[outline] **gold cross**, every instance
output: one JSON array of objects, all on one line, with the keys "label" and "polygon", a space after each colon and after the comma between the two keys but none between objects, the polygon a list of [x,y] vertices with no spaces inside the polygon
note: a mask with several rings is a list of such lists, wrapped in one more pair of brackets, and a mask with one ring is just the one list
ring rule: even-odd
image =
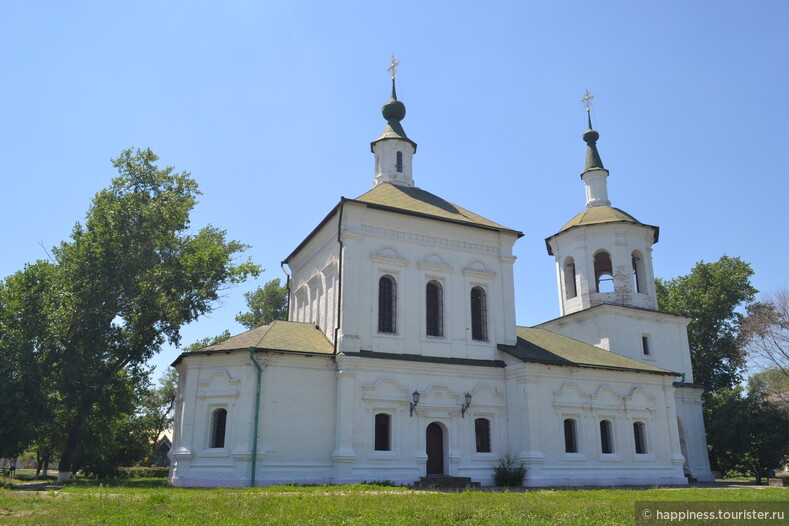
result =
[{"label": "gold cross", "polygon": [[391,71],[392,76],[392,80],[394,80],[396,75],[396,67],[399,65],[400,61],[395,58],[393,54],[392,57],[391,64],[387,67],[387,71]]},{"label": "gold cross", "polygon": [[586,107],[587,112],[590,112],[591,102],[592,104],[592,99],[594,99],[596,95],[590,93],[587,88],[585,92],[584,97],[581,98],[579,102],[584,103]]}]

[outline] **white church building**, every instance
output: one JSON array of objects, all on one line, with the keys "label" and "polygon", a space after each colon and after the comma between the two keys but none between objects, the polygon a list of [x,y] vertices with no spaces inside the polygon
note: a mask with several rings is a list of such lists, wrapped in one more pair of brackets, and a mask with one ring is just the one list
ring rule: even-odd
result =
[{"label": "white church building", "polygon": [[376,163],[372,190],[354,199],[343,198],[283,262],[289,269],[289,321],[276,321],[198,351],[182,353],[173,364],[179,373],[170,476],[174,486],[249,486],[288,483],[344,483],[385,480],[409,485],[428,475],[463,477],[491,486],[494,466],[508,452],[527,467],[524,486],[685,485],[689,478],[711,481],[701,404],[702,387],[694,385],[685,318],[657,311],[651,250],[659,230],[610,205],[607,195],[607,176],[596,147],[598,135],[588,120],[586,168],[581,177],[586,190],[586,208],[546,240],[548,254],[555,258],[561,316],[534,327],[516,326],[512,247],[522,235],[416,186],[412,162],[417,146],[403,131],[404,104],[397,100],[393,77],[392,98],[383,106],[384,132],[370,144]]}]

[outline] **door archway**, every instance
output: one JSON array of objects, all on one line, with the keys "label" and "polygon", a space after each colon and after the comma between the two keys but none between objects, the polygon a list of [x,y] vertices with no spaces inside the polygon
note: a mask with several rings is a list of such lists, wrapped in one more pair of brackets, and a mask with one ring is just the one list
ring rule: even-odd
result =
[{"label": "door archway", "polygon": [[442,427],[438,422],[433,422],[426,427],[426,450],[427,456],[426,475],[440,475],[444,474],[444,432]]}]

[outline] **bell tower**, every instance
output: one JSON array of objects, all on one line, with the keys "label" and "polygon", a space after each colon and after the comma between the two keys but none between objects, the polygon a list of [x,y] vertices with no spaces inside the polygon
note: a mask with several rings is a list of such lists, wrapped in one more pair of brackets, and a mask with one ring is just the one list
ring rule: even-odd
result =
[{"label": "bell tower", "polygon": [[392,61],[387,70],[391,71],[392,88],[391,97],[382,107],[382,114],[387,123],[381,136],[371,143],[371,149],[375,156],[375,169],[374,186],[384,183],[390,183],[410,187],[414,186],[412,171],[412,160],[418,144],[408,138],[400,122],[406,115],[405,105],[397,99],[395,81],[396,83],[396,67],[400,62],[392,55]]},{"label": "bell tower", "polygon": [[587,91],[581,101],[586,105],[588,128],[582,137],[587,146],[585,168],[580,177],[585,185],[586,207],[555,234],[546,239],[548,254],[555,256],[561,316],[605,303],[656,310],[657,304],[652,261],[652,245],[658,241],[659,228],[643,224],[621,209],[612,207],[608,197],[607,180],[609,173],[604,167],[596,144],[600,134],[592,128],[590,108],[594,95]]}]

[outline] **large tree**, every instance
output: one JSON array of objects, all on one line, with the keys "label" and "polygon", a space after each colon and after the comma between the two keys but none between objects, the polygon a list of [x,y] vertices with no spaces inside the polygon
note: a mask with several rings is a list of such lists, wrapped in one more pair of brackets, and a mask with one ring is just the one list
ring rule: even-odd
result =
[{"label": "large tree", "polygon": [[723,474],[750,473],[753,461],[758,458],[765,469],[779,469],[789,461],[789,406],[785,403],[771,401],[764,391],[759,388],[759,384],[752,383],[747,391],[740,386],[733,389],[720,389],[708,397],[704,405],[706,426],[711,457],[717,467]]},{"label": "large tree", "polygon": [[[28,377],[39,382],[21,406],[0,405],[2,421],[42,409],[43,414],[55,412],[63,425],[59,469],[61,479],[71,473],[87,418],[113,404],[107,403],[118,385],[128,381],[134,370],[154,355],[166,341],[178,345],[181,326],[210,311],[222,288],[260,272],[250,261],[233,261],[247,246],[227,238],[225,232],[210,225],[192,232],[189,217],[199,194],[197,184],[187,172],[177,173],[170,167],[159,169],[153,151],[128,149],[112,162],[119,173],[110,186],[94,196],[84,224],[76,224],[69,239],[53,249],[52,261],[33,264],[7,279],[0,294],[0,357],[13,368],[14,385],[20,386]],[[27,440],[36,423],[20,422],[16,444]],[[3,436],[4,443],[15,444],[14,437]]]},{"label": "large tree", "polygon": [[249,311],[245,313],[240,313],[236,316],[236,320],[249,329],[270,323],[276,320],[285,320],[287,317],[287,310],[288,290],[286,286],[282,286],[279,277],[266,283],[263,287],[259,287],[255,290],[244,294]]},{"label": "large tree", "polygon": [[789,381],[789,289],[780,289],[774,293],[767,295],[760,301],[749,306],[747,310],[748,314],[743,324],[743,340],[750,357],[757,365],[768,370],[772,369],[783,376],[785,380]]},{"label": "large tree", "polygon": [[709,263],[702,261],[696,264],[689,274],[668,280],[656,279],[658,303],[661,311],[689,317],[688,334],[694,377],[694,381],[705,386],[709,393],[722,388],[732,388],[741,380],[746,358],[739,336],[743,315],[737,310],[753,300],[758,291],[749,283],[753,272],[749,264],[738,258],[724,255],[717,262]]}]

